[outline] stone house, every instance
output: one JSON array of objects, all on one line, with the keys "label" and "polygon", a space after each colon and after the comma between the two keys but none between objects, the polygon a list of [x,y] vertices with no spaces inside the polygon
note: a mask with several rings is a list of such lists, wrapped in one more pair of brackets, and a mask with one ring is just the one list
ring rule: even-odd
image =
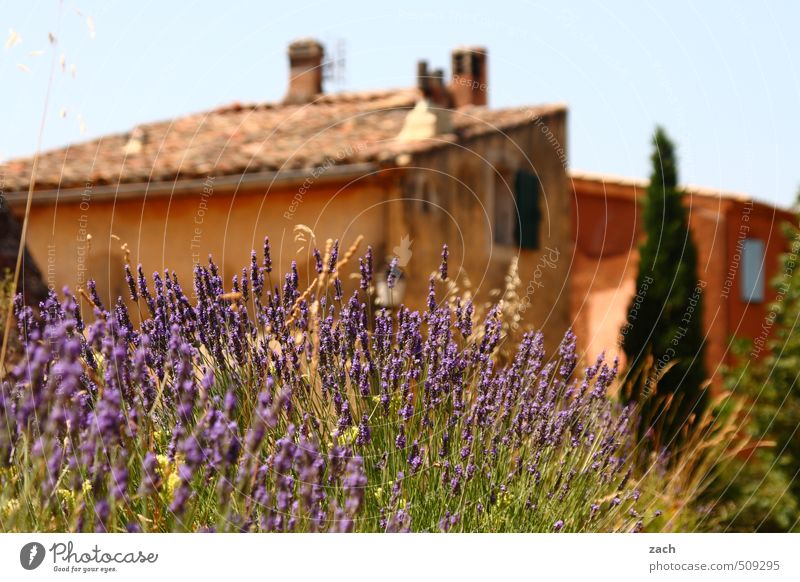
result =
[{"label": "stone house", "polygon": [[[265,234],[270,237],[277,270],[288,271],[291,259],[299,258],[300,278],[308,277],[312,244],[323,247],[327,238],[339,239],[345,248],[362,234],[384,264],[397,254],[407,282],[403,303],[423,307],[429,274],[438,266],[442,243],[449,244],[451,272],[462,286],[467,275],[478,298],[487,299],[492,289],[501,289],[511,261],[517,256],[523,286],[546,261],[546,284],[527,286],[529,307],[524,314],[525,322],[547,329],[551,347],[570,324],[568,257],[572,255],[569,184],[566,169],[566,106],[559,104],[501,109],[488,107],[488,54],[482,47],[466,47],[453,50],[450,79],[421,61],[417,66],[416,86],[392,90],[329,94],[323,91],[324,48],[316,41],[305,39],[290,44],[287,97],[276,103],[237,103],[161,122],[143,123],[127,133],[112,135],[40,154],[27,245],[51,288],[80,288],[92,277],[105,299],[127,295],[122,271],[126,253],[149,272],[173,269],[183,281],[190,278],[193,264],[214,256],[228,281],[248,262],[250,250],[260,248]],[[31,178],[32,158],[4,163],[5,198],[13,212],[20,217]],[[314,242],[296,228],[302,224],[314,232]]]}]

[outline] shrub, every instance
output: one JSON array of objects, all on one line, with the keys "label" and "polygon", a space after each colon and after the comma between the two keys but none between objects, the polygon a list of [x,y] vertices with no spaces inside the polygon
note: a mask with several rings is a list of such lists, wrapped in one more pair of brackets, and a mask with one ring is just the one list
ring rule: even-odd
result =
[{"label": "shrub", "polygon": [[278,286],[273,284],[268,242],[262,258],[253,253],[250,266],[226,290],[215,263],[195,267],[193,302],[173,274],[126,273],[132,299],[144,315],[140,325],[134,325],[124,300],[106,309],[90,282],[87,294],[96,320],[85,324],[77,298],[66,291],[61,301],[51,293],[37,317],[18,300],[17,316],[26,351],[24,360],[2,383],[0,442],[0,522],[7,531],[102,531],[624,531],[641,529],[647,519],[638,509],[629,459],[633,410],[617,405],[605,394],[617,370],[599,360],[578,378],[574,336],[567,334],[556,357],[548,362],[539,332],[524,335],[510,364],[498,366],[494,357],[500,338],[499,309],[492,309],[480,325],[472,319],[469,301],[437,302],[436,289],[446,277],[446,265],[432,282],[428,308],[423,314],[403,308],[371,314],[372,265],[371,248],[360,262],[361,285],[345,300],[339,276],[356,249],[339,258],[338,242],[317,258],[317,279],[302,293],[295,265]]},{"label": "shrub", "polygon": [[725,499],[730,508],[728,512],[727,528],[749,531],[797,531],[800,526],[800,398],[800,340],[796,331],[800,308],[800,272],[796,267],[800,250],[800,230],[796,221],[783,225],[789,251],[781,256],[779,273],[772,283],[776,293],[775,301],[769,305],[763,329],[771,333],[751,340],[741,339],[732,344],[737,363],[725,369],[724,377],[729,389],[739,392],[748,399],[747,431],[753,440],[762,445],[752,450],[732,471],[726,482]]}]

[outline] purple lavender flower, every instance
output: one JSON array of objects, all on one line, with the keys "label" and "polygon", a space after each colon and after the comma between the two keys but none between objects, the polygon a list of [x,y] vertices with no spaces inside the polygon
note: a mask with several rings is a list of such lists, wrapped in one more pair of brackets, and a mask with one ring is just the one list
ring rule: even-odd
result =
[{"label": "purple lavender flower", "polygon": [[142,468],[142,479],[139,491],[142,495],[148,495],[158,491],[161,485],[161,475],[158,466],[158,462],[156,456],[151,452],[147,452],[143,461]]},{"label": "purple lavender flower", "polygon": [[257,254],[255,250],[251,250],[250,278],[252,283],[254,297],[260,299],[263,292],[264,283],[263,274],[261,268],[258,264]]},{"label": "purple lavender flower", "polygon": [[272,264],[270,248],[270,244],[269,237],[265,237],[264,242],[263,249],[264,263],[264,268],[265,272],[270,273],[272,272]]},{"label": "purple lavender flower", "polygon": [[334,242],[330,252],[330,255],[327,268],[327,272],[330,274],[334,274],[336,271],[336,267],[338,259],[339,244],[339,240],[337,238]]},{"label": "purple lavender flower", "polygon": [[399,450],[404,450],[407,443],[403,424],[401,424],[398,429],[398,433],[395,439],[395,447]]},{"label": "purple lavender flower", "polygon": [[427,302],[428,309],[430,313],[434,312],[436,308],[435,282],[432,276],[429,281],[429,290]]},{"label": "purple lavender flower", "polygon": [[590,505],[590,519],[594,518],[599,510],[600,510],[600,505],[594,503]]},{"label": "purple lavender flower", "polygon": [[364,262],[364,267],[362,271],[362,279],[366,285],[362,288],[366,289],[369,284],[371,283],[373,275],[373,251],[371,246],[368,245]]},{"label": "purple lavender flower", "polygon": [[318,274],[321,274],[323,270],[323,260],[320,251],[316,248],[313,249],[313,254],[315,261],[315,269]]},{"label": "purple lavender flower", "polygon": [[124,498],[128,489],[129,473],[127,466],[127,455],[122,455],[118,463],[113,469],[111,473],[111,489],[113,498],[118,501]]},{"label": "purple lavender flower", "polygon": [[369,286],[370,278],[367,272],[366,262],[361,258],[359,258],[360,283],[360,288],[363,290],[367,290]]},{"label": "purple lavender flower", "polygon": [[399,272],[398,265],[398,258],[394,257],[390,262],[388,269],[387,276],[387,285],[389,289],[393,289],[395,286]]},{"label": "purple lavender flower", "polygon": [[439,269],[441,280],[445,281],[448,277],[448,255],[449,257],[448,249],[448,245],[444,244],[442,249],[440,269]]},{"label": "purple lavender flower", "polygon": [[419,470],[423,462],[422,453],[425,452],[420,449],[418,441],[414,439],[408,459],[408,463],[411,469],[411,473],[414,474]]},{"label": "purple lavender flower", "polygon": [[129,289],[131,298],[135,303],[138,299],[137,285],[130,268],[130,264],[126,264],[124,268],[125,268],[125,276]]},{"label": "purple lavender flower", "polygon": [[[299,299],[297,264],[276,284],[263,278],[272,269],[267,238],[262,266],[252,251],[248,266],[231,280],[248,304],[225,300],[221,270],[213,261],[194,267],[195,303],[186,298],[174,273],[153,274],[150,290],[141,268],[124,272],[132,296],[145,300],[149,313],[131,315],[121,298],[106,311],[92,283],[87,284],[95,311],[94,321],[84,323],[76,299],[66,291],[62,304],[52,292],[36,312],[14,300],[24,359],[1,380],[0,415],[9,429],[0,431],[0,470],[8,466],[12,452],[27,460],[26,471],[44,476],[27,509],[49,506],[64,490],[84,492],[75,508],[64,502],[65,514],[50,512],[58,527],[83,529],[273,531],[436,530],[452,531],[462,518],[477,530],[496,517],[526,526],[565,530],[564,507],[580,508],[594,528],[621,517],[627,531],[643,528],[638,490],[627,489],[631,474],[633,408],[619,409],[606,394],[618,367],[600,360],[581,378],[572,378],[578,358],[572,333],[565,335],[556,360],[548,365],[541,334],[526,333],[514,354],[504,357],[502,313],[494,306],[480,327],[473,332],[474,305],[457,297],[454,308],[436,303],[434,277],[427,312],[420,314],[404,307],[371,315],[367,300],[359,291],[343,301],[344,273],[333,276],[334,302],[323,293]],[[368,291],[372,278],[372,249],[358,266],[361,290]],[[337,270],[339,247],[335,243],[326,266],[315,252],[316,267],[324,273]],[[395,257],[386,278],[393,288],[400,271]],[[444,246],[439,277],[447,278],[448,248]],[[426,499],[416,489],[423,481],[436,498]],[[424,505],[442,507],[434,518]],[[392,475],[398,475],[389,492],[383,491]]]},{"label": "purple lavender flower", "polygon": [[95,532],[103,533],[108,531],[107,525],[110,515],[111,509],[108,501],[104,499],[101,499],[96,502],[94,510],[97,518],[97,523],[95,527]]},{"label": "purple lavender flower", "polygon": [[439,530],[443,532],[449,532],[459,522],[459,518],[458,514],[451,514],[449,510],[447,510],[442,518],[438,521]]},{"label": "purple lavender flower", "polygon": [[356,445],[363,446],[371,442],[372,439],[368,416],[364,414],[358,426],[358,434],[356,440]]},{"label": "purple lavender flower", "polygon": [[346,497],[345,509],[349,516],[355,516],[358,512],[363,503],[364,499],[365,489],[367,485],[367,479],[363,467],[363,460],[359,457],[352,457],[348,462],[345,471],[344,484],[344,493]]}]

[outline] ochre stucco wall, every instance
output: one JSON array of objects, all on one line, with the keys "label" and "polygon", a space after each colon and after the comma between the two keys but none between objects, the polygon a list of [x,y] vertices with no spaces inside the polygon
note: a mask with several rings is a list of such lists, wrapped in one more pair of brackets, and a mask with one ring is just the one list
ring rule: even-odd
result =
[{"label": "ochre stucco wall", "polygon": [[297,187],[273,189],[266,194],[260,190],[243,190],[235,193],[212,186],[208,191],[170,196],[137,197],[116,201],[106,198],[92,200],[87,207],[74,202],[33,206],[29,229],[29,245],[35,259],[42,268],[48,283],[58,289],[65,285],[74,289],[84,286],[88,278],[94,278],[104,299],[128,294],[123,275],[124,255],[120,245],[127,242],[132,265],[141,264],[148,275],[168,268],[175,271],[189,291],[193,264],[197,261],[205,263],[212,253],[227,282],[249,262],[251,248],[258,249],[260,259],[264,235],[270,236],[274,266],[274,282],[280,283],[293,258],[299,261],[302,282],[307,281],[305,259],[312,248],[309,242],[295,240],[293,227],[302,223],[313,229],[320,247],[324,247],[326,238],[340,238],[345,248],[361,233],[369,243],[380,244],[383,237],[383,219],[381,206],[368,207],[386,196],[385,185],[366,181],[344,189],[323,185],[313,187],[299,199]]},{"label": "ochre stucco wall", "polygon": [[[522,325],[545,330],[546,347],[555,349],[570,324],[568,272],[572,249],[569,215],[570,211],[569,188],[566,171],[566,112],[549,115],[536,123],[466,142],[462,147],[454,147],[415,157],[401,180],[399,193],[402,203],[391,206],[389,250],[407,235],[412,242],[412,257],[405,269],[410,277],[409,296],[425,300],[428,289],[428,276],[438,268],[442,242],[447,242],[450,252],[450,273],[462,291],[467,283],[459,273],[464,271],[479,302],[498,301],[512,260],[517,257],[520,283],[518,292],[526,307],[521,314]],[[513,191],[515,170],[524,170],[538,175],[541,186],[540,204],[541,217],[539,250],[518,249],[515,245],[503,246],[493,243],[494,219],[494,197],[498,195],[510,196],[509,188]],[[533,216],[521,216],[522,221],[533,221]]]},{"label": "ochre stucco wall", "polygon": [[[691,189],[685,200],[690,210],[689,221],[692,238],[698,250],[698,278],[705,282],[703,319],[706,333],[706,367],[718,386],[719,365],[731,362],[730,341],[733,336],[755,339],[761,333],[769,302],[777,295],[768,283],[779,273],[778,257],[789,248],[781,230],[781,223],[795,219],[790,212],[736,198],[692,194]],[[641,225],[643,185],[588,179],[573,179],[573,233],[576,251],[571,273],[572,291],[571,309],[581,346],[589,357],[604,350],[609,354],[623,356],[619,347],[619,330],[627,318],[631,300],[636,294],[635,282],[639,261],[637,245],[643,236]],[[742,235],[765,241],[765,303],[749,303],[741,299],[740,291],[742,266],[736,257],[736,246]]]}]

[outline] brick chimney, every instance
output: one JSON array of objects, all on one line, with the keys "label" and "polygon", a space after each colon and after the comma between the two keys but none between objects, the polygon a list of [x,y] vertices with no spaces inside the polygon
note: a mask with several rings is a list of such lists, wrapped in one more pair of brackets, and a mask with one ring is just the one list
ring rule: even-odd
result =
[{"label": "brick chimney", "polygon": [[417,62],[417,85],[419,90],[425,98],[435,105],[442,107],[450,107],[451,103],[450,96],[447,88],[444,83],[444,71],[440,69],[429,71],[427,61],[422,60]]},{"label": "brick chimney", "polygon": [[323,73],[322,66],[324,55],[323,46],[314,39],[306,38],[297,40],[291,43],[288,48],[290,71],[289,86],[283,102],[288,103],[306,103],[312,101],[315,97],[323,92],[322,85]]},{"label": "brick chimney", "polygon": [[471,46],[455,48],[452,53],[452,78],[449,88],[454,107],[460,107],[466,105],[474,105],[485,106],[488,102],[488,59],[486,47]]}]

